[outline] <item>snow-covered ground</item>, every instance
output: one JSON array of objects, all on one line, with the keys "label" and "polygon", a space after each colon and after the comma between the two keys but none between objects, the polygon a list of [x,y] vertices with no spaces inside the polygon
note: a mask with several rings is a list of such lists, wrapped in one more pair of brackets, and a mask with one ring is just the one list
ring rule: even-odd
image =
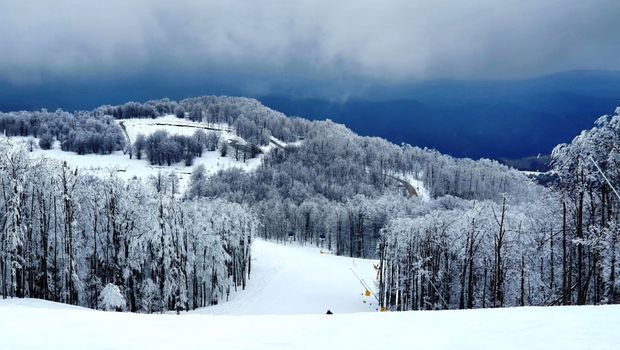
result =
[{"label": "snow-covered ground", "polygon": [[228,140],[240,140],[242,139],[233,134],[228,126],[224,124],[201,123],[179,118],[173,115],[166,115],[154,119],[146,118],[118,119],[117,122],[125,131],[130,138],[130,142],[134,142],[138,133],[147,136],[159,130],[166,130],[169,134],[189,136],[193,135],[196,130],[202,130],[206,132],[213,131],[218,132],[221,138]]},{"label": "snow-covered ground", "polygon": [[116,172],[122,179],[130,179],[134,177],[143,178],[154,176],[159,172],[166,174],[172,172],[176,174],[179,179],[179,185],[182,190],[186,188],[193,168],[203,163],[208,174],[213,174],[220,170],[236,167],[249,171],[257,168],[260,164],[261,158],[248,159],[245,163],[238,161],[231,157],[220,157],[219,152],[204,152],[202,156],[195,158],[193,166],[189,167],[185,166],[181,163],[174,164],[171,166],[162,166],[152,165],[145,159],[131,159],[120,150],[108,155],[89,154],[85,155],[79,155],[74,152],[65,152],[61,150],[57,141],[52,150],[45,150],[37,149],[32,152],[32,156],[40,156],[46,158],[66,161],[72,167],[76,167],[82,170],[96,174],[106,176],[112,171]]},{"label": "snow-covered ground", "polygon": [[288,143],[281,140],[273,136],[270,136],[269,139],[271,143],[272,144],[280,148],[283,148],[290,145],[290,146],[294,146],[298,147],[302,145],[303,141],[304,140],[299,140],[294,142],[290,142]]},{"label": "snow-covered ground", "polygon": [[541,175],[541,174],[545,174],[545,172],[535,171],[530,171],[520,170],[520,172],[527,176],[531,176],[535,177]]},{"label": "snow-covered ground", "polygon": [[407,183],[412,186],[415,190],[419,198],[423,201],[427,202],[431,200],[430,192],[425,186],[423,182],[420,178],[422,178],[422,172],[416,175],[411,173],[407,174],[393,173],[388,173],[388,175],[399,181],[403,181]]},{"label": "snow-covered ground", "polygon": [[[233,152],[229,152],[229,157],[221,157],[219,151],[211,152],[203,152],[202,157],[195,158],[193,166],[187,167],[182,162],[167,166],[151,165],[144,157],[140,160],[135,158],[131,159],[121,151],[116,151],[109,155],[101,155],[95,154],[79,155],[74,152],[65,152],[60,149],[60,143],[56,142],[51,150],[34,149],[32,156],[38,156],[65,161],[71,166],[98,175],[107,176],[111,171],[116,172],[122,179],[145,178],[156,175],[160,172],[167,174],[171,172],[175,173],[179,179],[179,185],[181,193],[187,187],[193,167],[203,164],[208,174],[213,174],[220,170],[236,167],[248,171],[252,171],[260,165],[262,156],[242,162],[234,160]],[[239,137],[228,131],[228,127],[224,125],[204,124],[194,122],[172,116],[165,116],[154,119],[138,119],[118,120],[119,123],[123,123],[125,131],[132,143],[138,134],[149,135],[158,130],[164,130],[173,135],[192,135],[195,131],[200,129],[207,132],[214,128],[223,140],[235,140],[242,141]],[[20,142],[26,142],[29,138],[21,137],[11,137],[11,139]],[[263,152],[268,152],[272,146],[262,147]]]},{"label": "snow-covered ground", "polygon": [[[351,267],[369,284],[374,277],[373,261],[340,257],[320,253],[318,249],[293,245],[283,246],[257,240],[253,248],[253,275],[247,290],[235,293],[230,303],[181,314],[148,315],[97,311],[33,299],[9,299],[0,301],[0,349],[274,349],[543,349],[617,349],[620,342],[620,306],[603,306],[493,309],[454,311],[390,312],[371,312],[376,305],[362,303],[373,298],[361,296],[364,289],[351,271]],[[331,308],[335,315],[324,315],[325,308]]]},{"label": "snow-covered ground", "polygon": [[149,315],[95,311],[41,301],[29,299],[0,301],[0,349],[191,349],[360,349],[510,349],[607,350],[618,349],[620,335],[617,330],[620,323],[620,306],[492,309],[469,311],[457,311],[312,315],[213,316],[207,315]]},{"label": "snow-covered ground", "polygon": [[258,240],[254,242],[252,252],[252,265],[251,278],[246,289],[233,294],[228,302],[218,305],[196,310],[195,313],[240,315],[259,314],[324,314],[328,309],[335,313],[343,313],[376,311],[378,304],[374,296],[364,296],[366,290],[358,277],[372,289],[374,285],[376,274],[373,264],[377,264],[376,260],[357,259],[332,255],[326,252],[322,254],[319,248],[294,244],[285,246],[280,244]]},{"label": "snow-covered ground", "polygon": [[426,188],[422,180],[420,180],[412,174],[410,174],[406,176],[405,175],[404,180],[408,182],[415,188],[418,195],[423,201],[430,201],[431,198],[429,190]]}]

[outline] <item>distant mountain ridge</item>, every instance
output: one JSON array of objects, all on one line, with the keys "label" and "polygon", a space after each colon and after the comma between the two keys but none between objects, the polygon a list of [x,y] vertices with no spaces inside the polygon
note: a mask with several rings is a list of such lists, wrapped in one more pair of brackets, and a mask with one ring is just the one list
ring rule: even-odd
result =
[{"label": "distant mountain ridge", "polygon": [[[620,103],[620,72],[583,70],[564,72],[533,78],[514,80],[435,80],[402,84],[372,83],[364,84],[363,92],[352,83],[336,90],[327,83],[308,81],[294,83],[290,88],[281,87],[261,96],[246,91],[225,80],[220,85],[199,77],[184,79],[161,79],[148,75],[128,81],[89,81],[25,87],[0,82],[0,111],[62,108],[66,110],[91,109],[103,103],[120,103],[128,100],[143,101],[168,96],[172,98],[210,94],[244,95],[257,98],[267,106],[284,113],[314,119],[330,119],[346,125],[359,134],[383,137],[395,143],[403,143],[432,148],[458,157],[515,159],[549,153],[556,144],[568,142],[583,129],[589,128],[598,116],[611,113]],[[333,91],[339,91],[343,95],[358,96],[344,101]]]},{"label": "distant mountain ridge", "polygon": [[598,116],[611,113],[620,103],[620,72],[586,71],[575,71],[526,80],[502,81],[436,81],[410,85],[391,92],[384,92],[399,98],[384,100],[354,100],[338,103],[317,99],[298,100],[285,97],[267,96],[259,99],[266,105],[290,115],[298,115],[313,119],[330,119],[344,124],[362,135],[381,136],[395,143],[403,142],[423,147],[435,148],[442,152],[461,157],[519,158],[541,154],[549,154],[555,145],[569,141],[583,129],[589,128]]}]

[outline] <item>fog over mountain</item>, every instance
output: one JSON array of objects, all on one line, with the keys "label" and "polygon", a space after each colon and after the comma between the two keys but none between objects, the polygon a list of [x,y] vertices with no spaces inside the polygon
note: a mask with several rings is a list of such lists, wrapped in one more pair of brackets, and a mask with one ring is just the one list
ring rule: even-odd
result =
[{"label": "fog over mountain", "polygon": [[98,3],[62,0],[5,3],[0,18],[0,32],[14,35],[3,35],[0,51],[8,53],[0,58],[0,76],[16,83],[40,82],[52,78],[82,78],[86,75],[128,77],[147,71],[198,73],[230,72],[230,76],[259,73],[296,80],[305,78],[335,80],[352,77],[396,81],[435,78],[491,78],[524,77],[572,69],[619,69],[617,33],[620,29],[617,16],[620,5],[614,0],[599,0],[580,2],[560,0],[540,1],[501,1],[485,0],[473,2],[416,0],[365,1],[303,1],[286,2],[267,0],[253,2],[241,1],[125,1],[115,0]]}]

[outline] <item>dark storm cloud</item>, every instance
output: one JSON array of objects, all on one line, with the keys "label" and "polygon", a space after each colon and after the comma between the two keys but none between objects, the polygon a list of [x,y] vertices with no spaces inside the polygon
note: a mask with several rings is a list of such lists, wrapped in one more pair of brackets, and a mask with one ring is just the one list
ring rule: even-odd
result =
[{"label": "dark storm cloud", "polygon": [[[444,77],[453,78],[504,78],[528,76],[570,69],[620,69],[620,0],[569,1],[565,0],[482,0],[474,1],[422,0],[350,1],[318,0],[298,1],[270,0],[256,1],[140,0],[134,1],[0,0],[0,79],[23,84],[49,79],[74,79],[92,76],[125,77],[148,71],[197,73],[228,72],[232,75],[253,74],[276,75],[290,79],[361,79],[395,81]],[[268,82],[263,85],[254,81],[254,89],[268,89]]]}]

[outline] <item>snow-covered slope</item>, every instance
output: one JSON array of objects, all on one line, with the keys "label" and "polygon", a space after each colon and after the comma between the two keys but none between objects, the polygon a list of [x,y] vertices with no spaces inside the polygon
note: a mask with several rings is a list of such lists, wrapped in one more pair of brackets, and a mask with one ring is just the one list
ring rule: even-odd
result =
[{"label": "snow-covered slope", "polygon": [[404,190],[410,193],[410,196],[418,197],[423,201],[427,202],[431,200],[430,192],[425,186],[422,180],[418,178],[422,178],[422,174],[415,175],[410,173],[408,174],[388,173],[388,176],[401,183],[401,185],[405,187]]},{"label": "snow-covered slope", "polygon": [[357,259],[320,253],[320,249],[308,246],[284,245],[259,240],[254,242],[252,250],[252,264],[251,278],[246,289],[233,294],[228,302],[197,310],[196,313],[211,314],[324,314],[328,309],[336,313],[375,311],[378,304],[374,296],[365,296],[365,289],[358,277],[372,289],[376,276],[373,264],[378,263],[373,260]]},{"label": "snow-covered slope", "polygon": [[422,180],[418,180],[423,176],[420,173],[416,178],[416,176],[412,174],[407,175],[402,178],[415,188],[417,194],[423,201],[427,202],[431,200],[430,192],[429,191],[424,184]]},{"label": "snow-covered slope", "polygon": [[0,349],[206,349],[357,349],[533,349],[557,350],[587,349],[608,350],[617,349],[620,342],[620,306],[600,306],[496,309],[453,311],[386,313],[361,313],[325,315],[278,315],[232,316],[191,314],[175,315],[151,315],[95,311],[41,301],[24,299],[0,301]]},{"label": "snow-covered slope", "polygon": [[[0,349],[274,349],[511,349],[617,349],[620,342],[620,306],[540,307],[454,311],[391,312],[387,313],[371,312],[376,305],[367,303],[372,297],[362,297],[363,288],[350,268],[370,284],[374,276],[373,261],[340,257],[320,253],[319,249],[294,245],[284,246],[256,240],[253,249],[253,275],[247,290],[236,292],[229,303],[180,314],[148,315],[97,311],[33,299],[14,299],[0,300]],[[334,315],[324,315],[327,307],[334,311]]]},{"label": "snow-covered slope", "polygon": [[227,125],[219,124],[208,124],[190,121],[190,120],[179,118],[173,115],[167,115],[152,119],[148,118],[120,119],[116,121],[121,127],[129,138],[129,142],[134,142],[138,133],[147,136],[159,130],[164,130],[173,135],[178,135],[191,136],[197,130],[202,130],[206,132],[211,131],[219,132],[221,138],[228,140],[241,140],[239,137],[233,134]]},{"label": "snow-covered slope", "polygon": [[[36,149],[32,152],[33,156],[38,156],[65,161],[71,166],[99,175],[107,175],[112,171],[117,173],[121,178],[128,179],[135,177],[140,177],[144,178],[155,175],[159,172],[166,173],[174,172],[179,179],[180,192],[186,188],[193,168],[199,165],[204,165],[208,174],[216,173],[217,171],[234,167],[249,171],[256,169],[260,164],[262,156],[244,162],[235,160],[231,151],[228,157],[221,157],[219,152],[203,152],[202,157],[195,158],[193,166],[188,167],[181,163],[174,164],[170,166],[162,166],[152,165],[144,158],[140,160],[135,158],[131,159],[120,150],[108,155],[89,154],[81,156],[74,152],[65,152],[60,149],[60,143],[56,142],[51,150]],[[164,130],[173,135],[192,135],[196,130],[211,131],[217,132],[222,140],[233,140],[242,141],[242,139],[230,132],[228,127],[224,125],[216,125],[197,123],[170,115],[152,119],[136,119],[118,120],[130,142],[133,142],[138,134],[149,135],[158,130]],[[26,142],[28,138],[20,137],[13,137],[10,139],[20,142]],[[268,152],[272,146],[262,147],[263,152]]]},{"label": "snow-covered slope", "polygon": [[52,150],[45,150],[37,149],[32,152],[33,156],[38,156],[65,161],[72,167],[76,167],[82,170],[96,174],[103,175],[108,175],[110,171],[116,172],[122,179],[130,179],[134,177],[145,178],[149,176],[155,176],[159,171],[166,174],[172,172],[176,174],[179,179],[179,183],[181,190],[185,189],[188,183],[193,168],[203,163],[208,174],[212,174],[220,170],[236,167],[246,170],[252,170],[260,165],[260,158],[248,159],[245,164],[230,157],[220,157],[219,152],[204,152],[202,156],[195,158],[193,166],[187,167],[180,163],[174,164],[171,166],[162,166],[152,165],[145,159],[140,160],[136,159],[131,159],[120,150],[108,155],[89,154],[85,155],[79,155],[73,152],[67,152],[61,151],[57,142]]}]

